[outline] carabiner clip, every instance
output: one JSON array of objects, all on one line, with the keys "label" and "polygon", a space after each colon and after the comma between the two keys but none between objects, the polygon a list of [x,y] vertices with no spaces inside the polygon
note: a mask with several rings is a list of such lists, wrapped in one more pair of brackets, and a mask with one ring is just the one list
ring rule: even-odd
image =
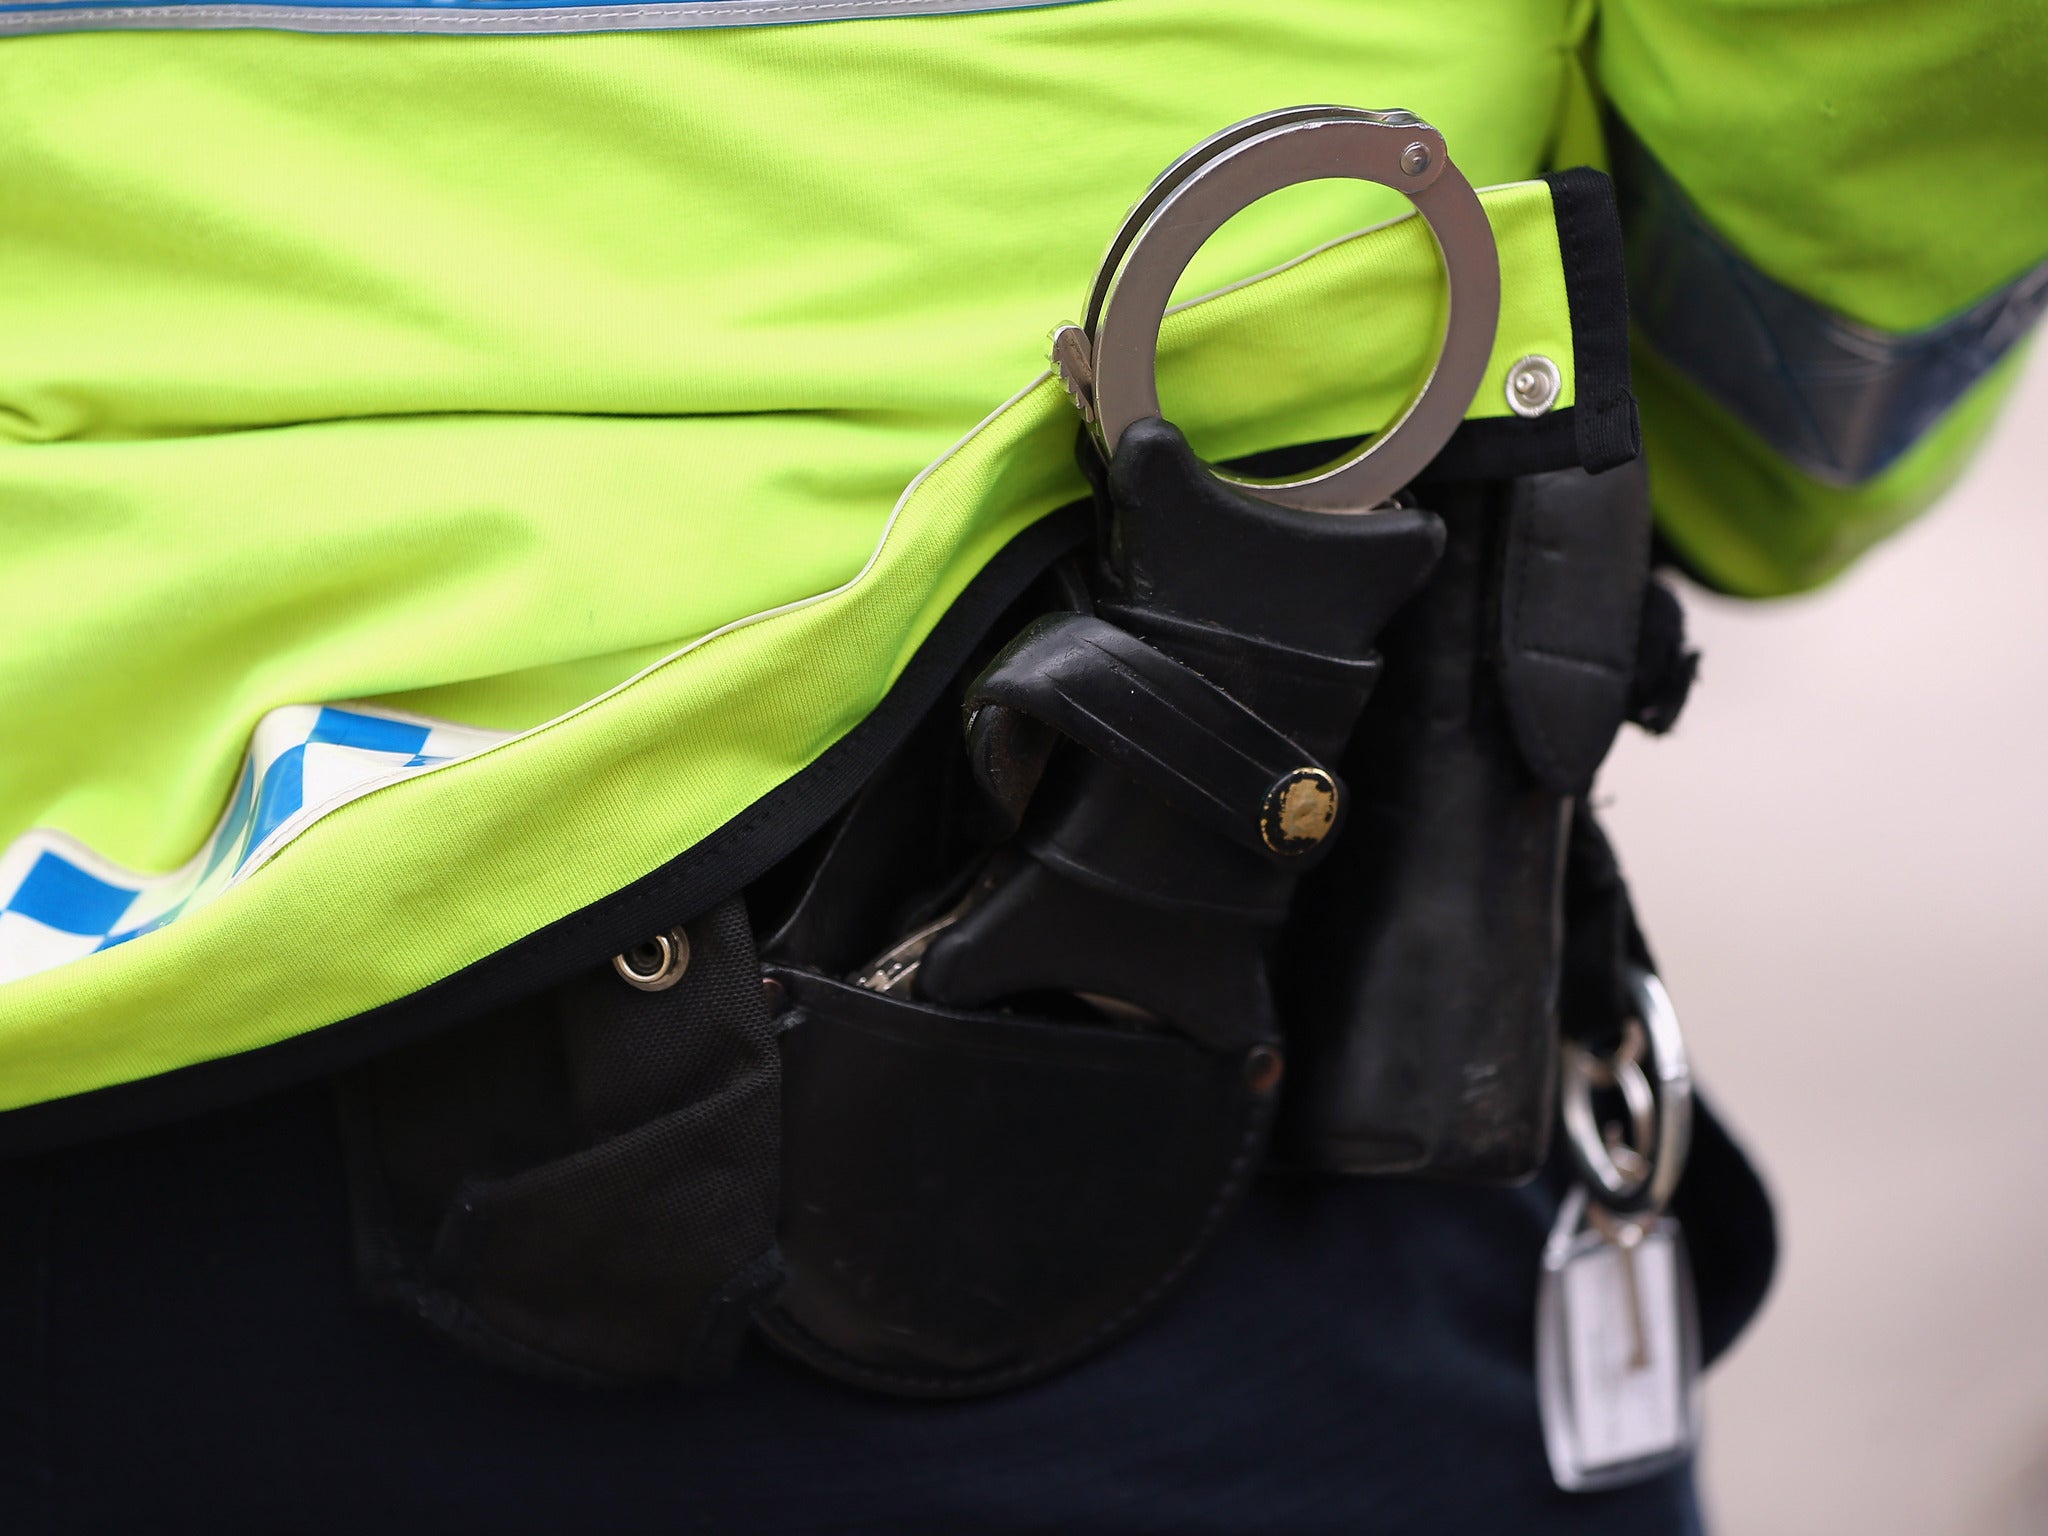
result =
[{"label": "carabiner clip", "polygon": [[[1658,977],[1632,966],[1625,978],[1635,1011],[1620,1047],[1605,1059],[1569,1040],[1563,1045],[1560,1112],[1572,1158],[1600,1204],[1616,1214],[1655,1216],[1667,1206],[1682,1174],[1689,1148],[1692,1111],[1691,1075],[1675,1011]],[[1593,1100],[1594,1091],[1611,1089],[1621,1094],[1628,1124],[1602,1128]]]}]

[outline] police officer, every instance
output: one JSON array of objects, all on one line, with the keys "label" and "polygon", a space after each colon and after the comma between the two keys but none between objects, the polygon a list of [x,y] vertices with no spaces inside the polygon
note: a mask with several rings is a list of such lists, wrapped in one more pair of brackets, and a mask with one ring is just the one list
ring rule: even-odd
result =
[{"label": "police officer", "polygon": [[[1537,1378],[1545,1246],[1584,1241],[1616,1285],[1654,1288],[1672,1054],[1618,871],[1582,808],[1586,781],[1619,720],[1661,725],[1691,674],[1669,596],[1646,596],[1645,465],[1663,557],[1720,589],[1757,598],[1828,580],[1930,503],[1998,410],[2020,343],[2048,298],[2047,26],[2024,1],[1864,6],[1304,0],[652,0],[571,6],[119,3],[0,5],[0,1512],[9,1531],[1697,1530],[1688,1430],[1674,1420],[1632,1479],[1576,1478]],[[1370,518],[1304,509],[1196,460],[1176,427],[1105,434],[1104,326],[1084,325],[1044,372],[1103,242],[1148,178],[1225,126],[1302,103],[1388,140],[1383,185],[1294,187],[1222,226],[1179,285],[1221,295],[1168,319],[1162,409],[1214,461],[1304,484],[1300,445],[1390,439],[1432,337],[1457,337],[1416,220],[1339,238],[1452,181],[1482,215],[1498,311],[1436,444]],[[1431,1001],[1508,955],[1532,1013],[1485,993],[1436,1044],[1391,1026],[1380,993],[1450,928],[1453,835],[1507,805],[1540,921],[1413,972]],[[1709,1115],[1696,1116],[1673,1211],[1684,1222],[1699,1350],[1724,1349],[1760,1302],[1773,1247],[1756,1176]],[[1559,539],[1591,574],[1529,611],[1620,623],[1602,693],[1541,667],[1503,592]],[[1343,526],[1305,567],[1353,630],[1279,631],[1319,608],[1190,538],[1197,578],[1172,566],[1173,537],[1201,526],[1280,540]],[[1560,1027],[1567,1101],[1625,1122],[1622,1139],[1543,1160]],[[1677,1300],[1602,1331],[1669,1366],[1684,1415]],[[1418,739],[1433,676],[1485,697],[1454,741]],[[1400,797],[1468,747],[1479,798]],[[1479,839],[1458,899],[1484,907],[1500,844]],[[1387,1127],[1419,1104],[1451,1107],[1404,1153]],[[1443,1096],[1518,1062],[1523,1097]],[[1282,770],[1231,814],[1232,763]],[[1160,712],[1110,721],[1100,677]]]}]

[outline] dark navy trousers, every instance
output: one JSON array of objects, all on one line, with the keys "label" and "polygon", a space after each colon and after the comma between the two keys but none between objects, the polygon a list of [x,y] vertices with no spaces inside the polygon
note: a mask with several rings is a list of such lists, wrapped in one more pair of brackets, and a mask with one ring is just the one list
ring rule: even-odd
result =
[{"label": "dark navy trousers", "polygon": [[[624,1391],[580,1390],[522,1378],[470,1359],[411,1319],[361,1301],[353,1283],[345,1178],[329,1093],[316,1085],[170,1127],[0,1166],[0,1530],[11,1536],[99,1533],[352,1533],[891,1533],[1169,1533],[1173,1536],[1696,1532],[1701,1526],[1689,1473],[1594,1497],[1556,1492],[1545,1469],[1532,1382],[1532,1313],[1539,1252],[1559,1193],[1555,1178],[1510,1191],[1347,1180],[1265,1180],[1194,1277],[1153,1321],[1094,1361],[1048,1384],[985,1400],[944,1405],[886,1400],[828,1383],[757,1349],[723,1385]],[[1710,1334],[1731,1334],[1730,1301],[1715,1294],[1711,1243],[1703,1272]]]}]

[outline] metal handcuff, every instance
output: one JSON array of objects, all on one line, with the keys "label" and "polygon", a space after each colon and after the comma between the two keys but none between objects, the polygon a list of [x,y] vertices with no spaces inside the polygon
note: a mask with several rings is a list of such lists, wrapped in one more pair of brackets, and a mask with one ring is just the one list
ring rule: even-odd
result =
[{"label": "metal handcuff", "polygon": [[[1232,217],[1267,195],[1304,182],[1327,179],[1366,180],[1402,193],[1423,217],[1442,257],[1448,288],[1442,339],[1432,366],[1389,427],[1361,448],[1305,477],[1263,479],[1210,470],[1217,478],[1287,507],[1333,513],[1363,513],[1383,506],[1441,451],[1479,390],[1492,351],[1500,307],[1500,264],[1490,224],[1472,186],[1449,158],[1442,134],[1410,112],[1307,106],[1268,112],[1223,129],[1173,162],[1130,209],[1112,238],[1090,286],[1083,324],[1061,326],[1053,335],[1053,361],[1106,462],[1131,424],[1161,415],[1155,368],[1160,333],[1175,286],[1200,248]],[[904,937],[856,978],[870,989],[903,996],[913,990],[924,951],[961,914],[957,911]]]},{"label": "metal handcuff", "polygon": [[1401,193],[1421,214],[1437,245],[1449,284],[1444,329],[1437,359],[1394,421],[1365,446],[1305,477],[1264,479],[1210,472],[1265,499],[1304,510],[1354,514],[1382,506],[1434,458],[1461,422],[1485,375],[1498,323],[1501,287],[1498,256],[1489,221],[1469,182],[1450,160],[1442,134],[1410,112],[1308,106],[1269,112],[1231,126],[1192,149],[1161,174],[1126,216],[1109,246],[1089,293],[1085,321],[1054,333],[1054,361],[1107,461],[1132,423],[1161,415],[1155,371],[1159,334],[1175,286],[1197,252],[1228,220],[1268,194],[1315,179],[1362,179]]}]

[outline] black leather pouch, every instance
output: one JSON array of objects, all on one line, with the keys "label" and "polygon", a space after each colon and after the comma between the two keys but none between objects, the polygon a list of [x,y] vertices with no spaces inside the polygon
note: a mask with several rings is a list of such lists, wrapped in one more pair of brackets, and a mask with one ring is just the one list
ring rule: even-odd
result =
[{"label": "black leather pouch", "polygon": [[1279,1143],[1285,1161],[1300,1168],[1508,1183],[1532,1176],[1543,1163],[1552,1127],[1563,934],[1563,875],[1573,801],[1588,787],[1627,713],[1649,573],[1650,508],[1640,462],[1595,477],[1576,470],[1438,488],[1431,503],[1449,530],[1448,550],[1428,588],[1399,613],[1383,638],[1387,665],[1378,693],[1340,765],[1358,795],[1354,819],[1331,859],[1304,882],[1287,937],[1283,1007],[1294,1071]]},{"label": "black leather pouch", "polygon": [[359,1276],[372,1296],[396,1304],[480,1353],[533,1372],[585,1382],[714,1377],[730,1365],[755,1307],[781,1280],[776,1240],[781,1062],[746,913],[732,898],[688,924],[690,964],[671,989],[636,991],[607,964],[550,991],[373,1062],[342,1081],[343,1123],[349,1153]]},{"label": "black leather pouch", "polygon": [[781,1349],[841,1380],[906,1395],[960,1397],[1019,1385],[1056,1371],[1106,1343],[1151,1310],[1205,1247],[1244,1190],[1261,1154],[1280,1065],[1269,1046],[1219,1052],[1158,1030],[937,1008],[798,969],[773,970],[791,1000],[782,1035],[785,1092],[782,1245],[791,1275],[778,1300],[760,1315],[764,1331]]}]

